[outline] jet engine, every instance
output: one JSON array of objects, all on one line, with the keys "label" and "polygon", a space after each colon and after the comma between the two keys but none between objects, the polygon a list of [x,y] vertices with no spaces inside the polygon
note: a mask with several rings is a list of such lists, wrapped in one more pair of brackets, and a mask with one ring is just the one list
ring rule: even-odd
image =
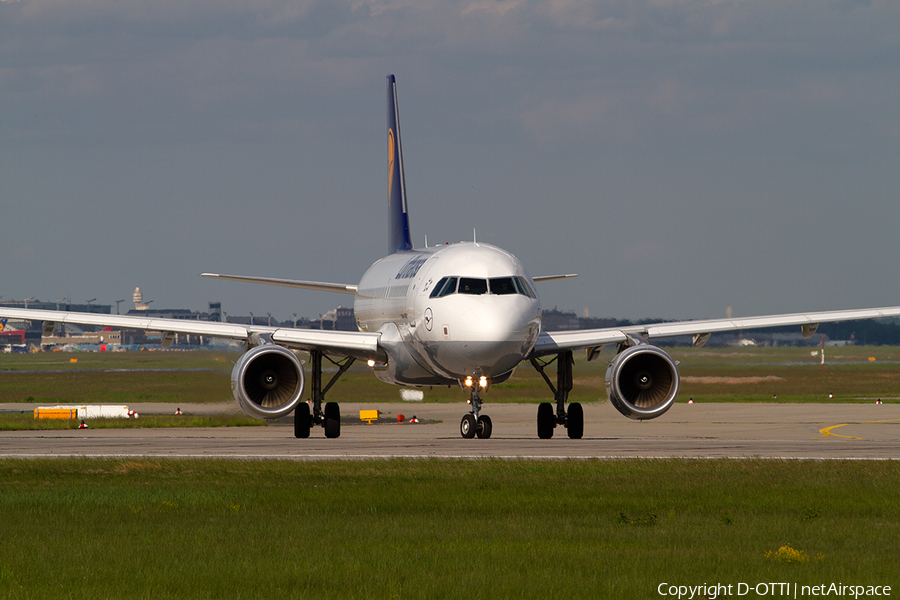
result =
[{"label": "jet engine", "polygon": [[234,397],[246,414],[259,419],[276,419],[290,414],[300,402],[304,388],[305,378],[301,363],[294,353],[283,347],[269,343],[252,348],[242,355],[233,368],[231,379],[231,385]]},{"label": "jet engine", "polygon": [[679,388],[679,374],[675,361],[665,352],[657,347],[646,344],[639,344],[624,349],[611,361],[606,373],[606,387],[610,400],[617,410],[627,417],[638,420],[652,419],[660,416],[668,410],[677,396]]}]

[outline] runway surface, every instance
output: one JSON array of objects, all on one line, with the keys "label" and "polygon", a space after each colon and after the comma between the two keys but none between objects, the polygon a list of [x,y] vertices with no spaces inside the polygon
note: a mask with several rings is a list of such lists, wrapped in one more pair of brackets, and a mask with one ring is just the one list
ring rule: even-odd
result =
[{"label": "runway surface", "polygon": [[[622,416],[608,403],[585,406],[584,439],[569,440],[563,427],[556,428],[553,439],[540,441],[536,434],[536,405],[487,404],[484,411],[493,421],[492,439],[461,439],[457,426],[466,409],[464,404],[345,404],[341,405],[342,429],[340,438],[327,440],[319,426],[308,440],[294,439],[291,426],[213,428],[105,429],[0,432],[0,457],[188,457],[311,460],[411,457],[506,458],[691,458],[878,459],[900,459],[900,405],[820,404],[676,404],[662,418],[645,422],[632,421]],[[240,412],[235,405],[193,405],[180,407],[186,413]],[[370,426],[359,421],[359,410],[379,408],[383,418]],[[175,412],[171,405],[130,405],[143,414]],[[397,423],[397,414],[429,421],[421,424]],[[31,410],[31,405],[0,404],[0,410]]]}]

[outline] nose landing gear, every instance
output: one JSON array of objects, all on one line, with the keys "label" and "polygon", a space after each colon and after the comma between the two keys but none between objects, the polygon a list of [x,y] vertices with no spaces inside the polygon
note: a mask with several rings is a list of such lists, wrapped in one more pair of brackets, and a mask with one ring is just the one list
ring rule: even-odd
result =
[{"label": "nose landing gear", "polygon": [[479,415],[481,407],[481,402],[479,394],[479,389],[477,385],[473,385],[470,389],[470,403],[472,407],[472,412],[464,415],[460,423],[460,433],[463,438],[470,439],[477,436],[480,439],[487,439],[491,437],[492,431],[492,423],[490,417],[486,415]]},{"label": "nose landing gear", "polygon": [[481,439],[487,439],[491,437],[492,429],[492,423],[490,417],[486,415],[482,415],[478,420],[477,424],[476,433],[477,437]]}]

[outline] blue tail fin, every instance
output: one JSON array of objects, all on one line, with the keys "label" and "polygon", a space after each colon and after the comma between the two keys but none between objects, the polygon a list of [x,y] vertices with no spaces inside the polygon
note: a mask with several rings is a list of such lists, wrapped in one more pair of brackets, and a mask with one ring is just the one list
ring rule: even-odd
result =
[{"label": "blue tail fin", "polygon": [[399,114],[396,93],[396,84],[394,75],[387,75],[388,176],[389,208],[389,252],[393,253],[413,249],[410,237],[405,186],[405,180],[399,130]]}]

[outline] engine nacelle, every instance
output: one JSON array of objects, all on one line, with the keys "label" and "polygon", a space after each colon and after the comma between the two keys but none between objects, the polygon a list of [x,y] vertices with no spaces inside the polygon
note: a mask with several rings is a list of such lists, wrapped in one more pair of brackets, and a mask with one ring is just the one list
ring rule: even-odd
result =
[{"label": "engine nacelle", "polygon": [[611,362],[606,374],[606,387],[610,400],[617,410],[627,417],[638,420],[652,419],[658,417],[666,412],[677,397],[680,379],[677,367],[673,359],[665,351],[645,343],[625,348]]},{"label": "engine nacelle", "polygon": [[276,419],[290,414],[300,402],[304,388],[305,378],[301,363],[292,351],[274,344],[264,344],[251,349],[241,356],[233,368],[231,379],[231,384],[234,397],[247,415],[260,419]]}]

